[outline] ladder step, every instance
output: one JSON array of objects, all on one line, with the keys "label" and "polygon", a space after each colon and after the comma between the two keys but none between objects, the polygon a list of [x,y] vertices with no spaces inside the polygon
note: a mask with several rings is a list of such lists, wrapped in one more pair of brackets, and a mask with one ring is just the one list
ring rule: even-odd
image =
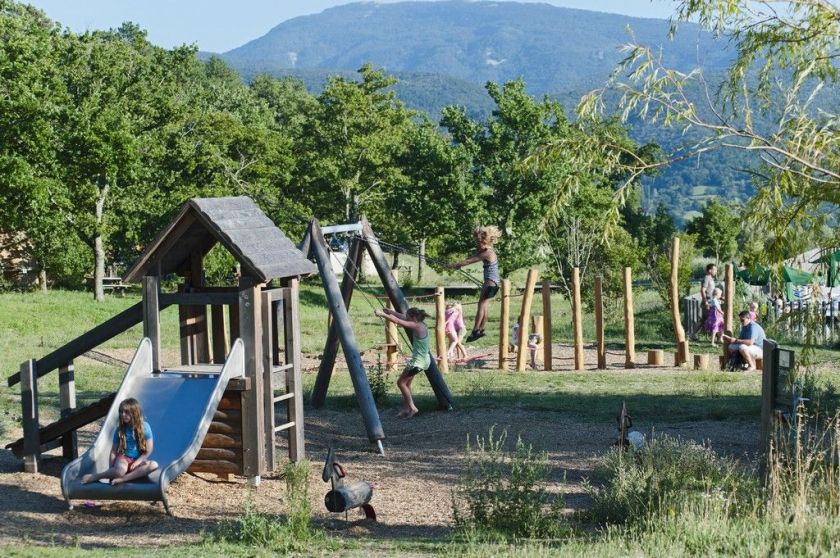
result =
[{"label": "ladder step", "polygon": [[290,428],[295,426],[295,421],[291,421],[274,428],[274,432],[276,433]]},{"label": "ladder step", "polygon": [[272,373],[276,373],[282,371],[290,369],[293,367],[293,363],[287,363],[287,364],[275,366],[272,366]]},{"label": "ladder step", "polygon": [[294,393],[287,393],[280,396],[275,397],[273,398],[273,402],[275,403],[283,401],[290,399],[294,397]]}]

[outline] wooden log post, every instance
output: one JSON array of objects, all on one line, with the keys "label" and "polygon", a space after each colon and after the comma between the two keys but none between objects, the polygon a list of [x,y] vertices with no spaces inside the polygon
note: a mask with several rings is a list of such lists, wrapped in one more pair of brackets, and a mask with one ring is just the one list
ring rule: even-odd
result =
[{"label": "wooden log post", "polygon": [[[339,339],[341,343],[369,441],[374,442],[384,439],[384,432],[357,344],[350,319],[341,294],[337,279],[333,273],[327,247],[317,221],[313,219],[310,223],[312,242],[311,246],[325,291],[330,310],[333,314]],[[312,401],[325,401],[326,384],[321,384],[324,393],[316,393],[313,388]],[[320,385],[316,382],[316,388]]]},{"label": "wooden log post", "polygon": [[670,286],[671,306],[672,318],[676,341],[677,350],[675,360],[675,366],[680,366],[686,362],[688,357],[687,345],[685,332],[680,317],[679,294],[679,264],[680,240],[678,236],[675,236],[672,241],[671,260]]},{"label": "wooden log post", "polygon": [[551,302],[551,288],[550,281],[544,280],[542,283],[543,322],[542,331],[536,331],[542,335],[543,343],[543,369],[550,372],[553,368],[552,341],[552,325]]},{"label": "wooden log post", "polygon": [[[734,324],[734,272],[733,265],[730,263],[725,265],[724,304],[724,331],[730,336],[733,330]],[[723,357],[727,357],[729,353],[729,342],[725,340],[722,344]]]},{"label": "wooden log post", "polygon": [[600,275],[595,278],[594,291],[594,304],[595,322],[597,353],[597,369],[606,369],[606,354],[603,306],[603,279]]},{"label": "wooden log post", "polygon": [[[328,316],[327,335],[318,372],[312,394],[312,406],[318,409],[324,405],[327,392],[334,368],[339,345],[339,339],[338,326],[332,318],[334,312],[329,312]],[[349,312],[355,282],[362,265],[363,248],[361,240],[357,238],[352,243],[344,268],[340,291],[345,310]],[[332,270],[332,262],[327,262]]]},{"label": "wooden log post", "polygon": [[159,277],[148,275],[142,278],[143,330],[143,335],[150,339],[152,348],[152,370],[157,373],[162,369],[161,360],[160,312],[159,296],[160,288]]},{"label": "wooden log post", "polygon": [[[76,394],[74,372],[74,365],[72,361],[59,368],[59,391],[60,413],[61,418],[64,418],[76,410]],[[78,455],[78,449],[77,432],[74,430],[67,433],[62,436],[62,454],[65,459],[75,459]]]},{"label": "wooden log post", "polygon": [[708,354],[695,354],[693,358],[694,364],[694,370],[709,370],[710,366],[710,359]]},{"label": "wooden log post", "polygon": [[647,364],[655,366],[664,366],[664,350],[658,349],[654,350],[649,350],[647,356]]},{"label": "wooden log post", "polygon": [[531,268],[528,272],[521,310],[519,317],[520,331],[518,343],[516,365],[516,371],[521,372],[525,370],[525,366],[528,350],[527,346],[528,336],[528,329],[529,319],[534,292],[539,273],[537,269]]},{"label": "wooden log post", "polygon": [[447,350],[447,342],[445,328],[445,292],[444,287],[436,287],[435,292],[435,305],[436,315],[435,328],[437,355],[439,366],[441,373],[448,373],[449,369]]},{"label": "wooden log post", "polygon": [[263,387],[262,402],[264,409],[263,415],[265,435],[263,439],[265,464],[268,471],[271,472],[276,468],[277,460],[275,449],[275,414],[274,397],[275,387],[273,370],[275,366],[275,340],[273,324],[273,313],[274,293],[263,291],[261,297],[262,365]]},{"label": "wooden log post", "polygon": [[579,268],[576,267],[572,269],[572,292],[573,298],[572,302],[573,324],[574,346],[574,364],[575,370],[584,370],[584,364],[582,309],[580,286],[580,281]]},{"label": "wooden log post", "polygon": [[254,277],[242,276],[239,281],[239,312],[240,336],[244,345],[244,376],[250,379],[250,388],[243,393],[243,411],[242,415],[244,475],[251,479],[252,484],[259,484],[260,475],[264,472],[265,459],[264,446],[265,434],[262,363],[262,334],[261,285]]},{"label": "wooden log post", "polygon": [[[398,344],[399,342],[397,324],[386,320],[385,326],[386,338],[386,369],[392,372],[397,371],[398,365]],[[389,310],[393,310],[393,304],[388,300],[386,302],[386,306]]]},{"label": "wooden log post", "polygon": [[292,368],[286,371],[286,391],[294,396],[288,402],[288,421],[296,424],[289,430],[289,459],[294,463],[305,459],[304,407],[303,394],[302,365],[302,350],[300,326],[299,294],[300,288],[298,278],[291,278],[287,280],[288,290],[284,291],[284,332],[286,363],[292,364]]},{"label": "wooden log post", "polygon": [[[362,217],[362,233],[366,241],[365,245],[382,283],[386,293],[398,312],[405,313],[408,309],[408,304],[400,287],[391,273],[386,259],[378,241],[366,219]],[[437,365],[435,359],[431,359],[430,365],[426,372],[426,376],[434,392],[440,409],[451,410],[453,397]],[[410,337],[411,332],[407,331]]]},{"label": "wooden log post", "polygon": [[498,369],[504,371],[508,370],[508,350],[509,342],[510,298],[511,283],[509,279],[503,279],[501,283],[501,303],[500,320],[498,364]]},{"label": "wooden log post", "polygon": [[631,369],[635,367],[635,340],[634,317],[634,309],[632,279],[632,269],[629,267],[625,267],[623,277],[624,301],[625,345],[625,369]]},{"label": "wooden log post", "polygon": [[37,362],[33,358],[21,364],[20,370],[21,388],[23,442],[23,463],[24,471],[28,473],[37,473],[40,454],[39,415],[38,404],[37,371]]}]

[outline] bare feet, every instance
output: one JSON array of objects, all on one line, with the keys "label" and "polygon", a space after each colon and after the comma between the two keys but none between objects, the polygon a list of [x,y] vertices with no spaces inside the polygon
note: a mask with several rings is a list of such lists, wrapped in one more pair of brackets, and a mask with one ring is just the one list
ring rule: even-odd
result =
[{"label": "bare feet", "polygon": [[112,486],[116,486],[125,482],[125,480],[119,477],[113,479],[111,479],[110,483]]},{"label": "bare feet", "polygon": [[399,418],[411,418],[419,413],[419,410],[416,408],[412,408],[408,409],[402,409],[398,415]]},{"label": "bare feet", "polygon": [[94,479],[94,475],[92,474],[86,474],[81,477],[81,483],[83,484],[87,484],[93,481]]}]

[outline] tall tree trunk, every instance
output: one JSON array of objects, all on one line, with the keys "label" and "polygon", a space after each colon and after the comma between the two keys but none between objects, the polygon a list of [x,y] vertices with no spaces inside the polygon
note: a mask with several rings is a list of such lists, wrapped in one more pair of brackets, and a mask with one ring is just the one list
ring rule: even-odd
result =
[{"label": "tall tree trunk", "polygon": [[418,253],[418,267],[417,278],[418,284],[421,282],[423,274],[425,260],[425,256],[426,248],[425,250],[426,243],[426,239],[422,238],[419,244]]},{"label": "tall tree trunk", "polygon": [[392,252],[392,262],[391,269],[397,269],[399,266],[399,251],[395,249]]},{"label": "tall tree trunk", "polygon": [[103,235],[103,225],[104,205],[109,189],[109,183],[103,186],[98,183],[97,186],[98,192],[95,209],[95,220],[94,252],[95,260],[94,283],[94,295],[96,301],[104,301],[104,291],[103,282],[105,274],[105,251]]},{"label": "tall tree trunk", "polygon": [[43,294],[48,292],[47,279],[47,275],[45,267],[41,267],[39,273],[39,280],[40,290]]}]

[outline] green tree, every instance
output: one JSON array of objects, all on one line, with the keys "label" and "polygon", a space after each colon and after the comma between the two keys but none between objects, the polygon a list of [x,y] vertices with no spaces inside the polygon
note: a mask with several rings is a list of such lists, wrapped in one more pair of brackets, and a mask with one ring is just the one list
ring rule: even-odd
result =
[{"label": "green tree", "polygon": [[690,234],[695,234],[697,238],[697,247],[703,250],[703,256],[713,256],[718,264],[735,256],[738,248],[738,237],[742,227],[742,221],[741,212],[736,208],[713,199],[705,205],[700,216],[693,219],[687,224],[686,231]]},{"label": "green tree", "polygon": [[[738,52],[717,94],[715,81],[709,82],[700,69],[682,73],[664,66],[658,50],[634,42],[625,46],[627,56],[606,87],[589,95],[578,109],[586,116],[603,111],[605,92],[618,90],[623,117],[639,116],[655,123],[703,132],[701,139],[684,145],[668,157],[671,161],[719,148],[743,149],[754,155],[761,168],[752,175],[757,194],[750,200],[747,213],[752,224],[764,233],[766,261],[781,261],[805,234],[824,231],[825,224],[835,218],[840,204],[840,113],[825,92],[838,83],[836,60],[840,52],[840,6],[821,0],[798,0],[787,2],[695,0],[677,3],[674,32],[681,21],[693,21],[716,33],[729,35]],[[698,88],[706,93],[698,99],[690,98],[687,92]]]}]

